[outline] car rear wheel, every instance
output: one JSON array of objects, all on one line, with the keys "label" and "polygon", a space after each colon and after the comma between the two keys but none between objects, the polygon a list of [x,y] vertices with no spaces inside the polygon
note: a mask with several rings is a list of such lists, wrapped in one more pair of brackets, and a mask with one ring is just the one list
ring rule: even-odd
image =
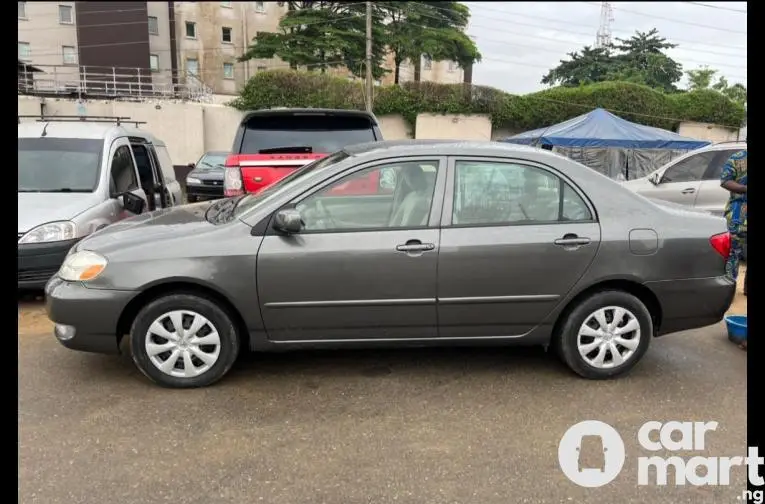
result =
[{"label": "car rear wheel", "polygon": [[146,305],[138,314],[131,329],[130,338],[133,359],[138,368],[149,378],[159,385],[175,388],[190,388],[207,386],[217,381],[227,373],[235,361],[239,351],[239,341],[234,323],[228,313],[213,301],[199,296],[187,294],[175,294],[159,298]]},{"label": "car rear wheel", "polygon": [[636,297],[626,292],[611,290],[594,293],[581,301],[569,312],[555,336],[555,341],[558,352],[564,362],[577,374],[588,379],[604,379],[613,378],[625,374],[636,365],[646,352],[653,334],[653,323],[650,313],[644,304]]}]

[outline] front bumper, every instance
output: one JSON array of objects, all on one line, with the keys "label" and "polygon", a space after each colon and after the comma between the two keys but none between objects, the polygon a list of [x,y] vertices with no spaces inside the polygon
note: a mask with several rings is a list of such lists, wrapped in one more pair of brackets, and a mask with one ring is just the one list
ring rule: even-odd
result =
[{"label": "front bumper", "polygon": [[78,282],[66,282],[54,276],[45,287],[46,309],[48,316],[56,325],[54,333],[61,344],[69,349],[91,352],[113,354],[119,353],[119,339],[121,335],[117,334],[118,321],[126,306],[137,293],[133,291],[124,291],[97,289],[91,289]]},{"label": "front bumper", "polygon": [[17,249],[18,263],[17,276],[19,289],[42,289],[50,278],[56,274],[69,251],[80,239],[48,243],[41,243],[19,244]]},{"label": "front bumper", "polygon": [[217,181],[214,185],[210,183],[186,185],[186,191],[187,195],[194,196],[201,198],[224,198],[224,192],[223,181],[221,180],[219,185]]},{"label": "front bumper", "polygon": [[662,309],[662,321],[657,335],[661,335],[704,327],[718,323],[723,319],[733,300],[736,290],[736,283],[726,276],[706,278],[649,282],[645,284],[657,297]]}]

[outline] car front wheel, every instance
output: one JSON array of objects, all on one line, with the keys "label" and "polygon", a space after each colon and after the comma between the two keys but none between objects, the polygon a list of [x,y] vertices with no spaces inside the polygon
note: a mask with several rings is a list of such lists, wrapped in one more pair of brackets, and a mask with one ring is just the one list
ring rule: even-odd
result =
[{"label": "car front wheel", "polygon": [[579,302],[567,315],[555,336],[558,353],[566,364],[577,374],[588,379],[604,379],[613,378],[625,374],[636,365],[646,352],[653,334],[653,323],[650,313],[643,302],[631,294],[621,291],[610,290],[593,293]]},{"label": "car front wheel", "polygon": [[175,388],[190,388],[207,386],[219,380],[228,372],[235,361],[239,351],[239,341],[235,326],[230,315],[216,303],[206,298],[190,294],[174,294],[161,297],[147,304],[138,314],[132,326],[130,338],[133,359],[138,368],[149,378],[159,385]]}]

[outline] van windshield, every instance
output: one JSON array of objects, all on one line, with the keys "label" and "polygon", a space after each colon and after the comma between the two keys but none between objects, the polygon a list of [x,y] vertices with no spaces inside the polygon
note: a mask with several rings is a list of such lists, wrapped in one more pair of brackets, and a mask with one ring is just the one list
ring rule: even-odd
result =
[{"label": "van windshield", "polygon": [[330,153],[335,152],[349,145],[376,141],[372,120],[363,116],[345,115],[332,115],[287,114],[277,115],[253,116],[245,125],[240,154],[270,153],[261,151],[280,150],[313,153]]},{"label": "van windshield", "polygon": [[94,192],[98,185],[100,170],[103,141],[95,139],[33,138],[18,138],[18,192],[41,192],[45,193],[66,192]]}]

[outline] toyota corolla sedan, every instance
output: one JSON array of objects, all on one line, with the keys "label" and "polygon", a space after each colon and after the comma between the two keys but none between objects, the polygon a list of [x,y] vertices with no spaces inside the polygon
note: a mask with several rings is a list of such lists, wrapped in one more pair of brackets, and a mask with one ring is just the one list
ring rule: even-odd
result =
[{"label": "toyota corolla sedan", "polygon": [[[266,351],[306,348],[450,345],[540,345],[553,348],[574,373],[591,380],[622,376],[639,362],[654,337],[720,322],[734,295],[735,285],[723,272],[731,241],[722,218],[681,208],[663,207],[576,162],[545,150],[491,142],[405,141],[354,145],[303,167],[260,193],[142,214],[103,229],[79,242],[70,252],[57,275],[46,286],[48,315],[55,324],[55,337],[68,349],[115,354],[128,347],[138,368],[155,383],[171,387],[198,387],[213,384],[227,373],[241,350]],[[374,172],[378,190],[350,195],[341,189]]]}]

